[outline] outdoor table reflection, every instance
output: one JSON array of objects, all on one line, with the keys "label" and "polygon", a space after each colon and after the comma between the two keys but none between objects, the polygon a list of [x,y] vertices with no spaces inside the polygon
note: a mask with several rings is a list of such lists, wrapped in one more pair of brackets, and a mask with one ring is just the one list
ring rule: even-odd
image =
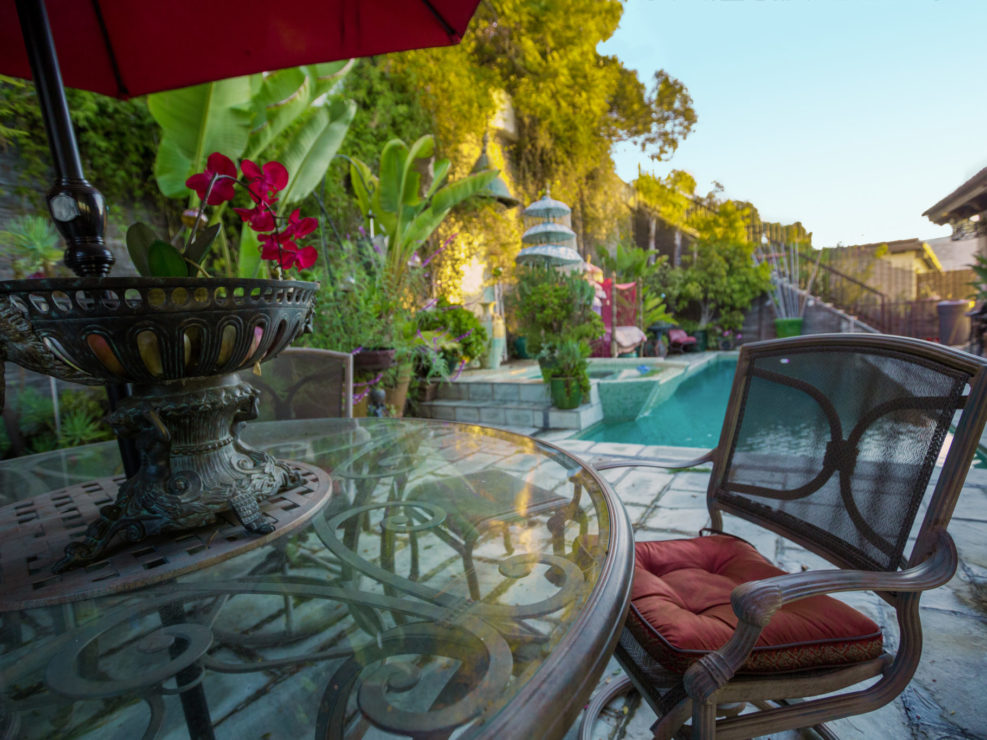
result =
[{"label": "outdoor table reflection", "polygon": [[[245,440],[284,459],[310,464],[331,477],[330,492],[305,522],[219,560],[175,570],[175,575],[152,582],[170,558],[131,544],[132,558],[85,566],[92,585],[64,593],[39,554],[28,556],[29,587],[1,586],[0,736],[26,738],[85,737],[420,737],[561,737],[578,714],[607,662],[627,609],[633,543],[625,513],[604,482],[580,461],[545,443],[490,428],[420,420],[328,419],[248,425]],[[20,526],[40,527],[30,497],[121,473],[113,442],[32,456],[0,463],[4,539]],[[206,557],[218,546],[215,527],[182,536],[183,557]],[[5,576],[18,552],[0,549]]]}]

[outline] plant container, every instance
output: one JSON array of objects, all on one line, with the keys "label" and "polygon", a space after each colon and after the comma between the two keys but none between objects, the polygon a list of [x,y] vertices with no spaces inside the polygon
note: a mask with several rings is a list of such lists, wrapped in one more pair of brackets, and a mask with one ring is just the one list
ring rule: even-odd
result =
[{"label": "plant container", "polygon": [[550,388],[553,405],[557,408],[563,410],[568,410],[576,408],[582,403],[583,394],[577,378],[569,377],[555,377],[550,379]]},{"label": "plant container", "polygon": [[794,318],[776,318],[774,321],[775,329],[777,338],[783,338],[799,336],[802,334],[803,322],[803,317],[798,317]]},{"label": "plant container", "polygon": [[259,502],[297,482],[295,473],[268,454],[250,448],[239,438],[246,422],[257,417],[258,390],[240,380],[237,373],[276,356],[309,326],[317,283],[283,280],[200,278],[107,278],[83,277],[0,282],[0,356],[34,371],[85,385],[130,385],[131,395],[121,399],[108,419],[119,439],[133,440],[137,457],[113,504],[105,507],[82,539],[69,545],[56,571],[99,558],[116,537],[131,543],[159,533],[189,530],[212,523],[220,512],[232,510],[247,530],[264,535],[274,529],[260,511]]}]

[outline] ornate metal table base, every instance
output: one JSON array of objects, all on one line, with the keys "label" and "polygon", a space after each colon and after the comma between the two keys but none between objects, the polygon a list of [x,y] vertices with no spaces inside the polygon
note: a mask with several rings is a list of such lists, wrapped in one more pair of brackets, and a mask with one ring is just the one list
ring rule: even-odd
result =
[{"label": "ornate metal table base", "polygon": [[257,534],[269,534],[275,528],[260,513],[259,503],[279,491],[297,485],[297,475],[268,454],[249,447],[238,438],[246,422],[257,417],[258,391],[243,382],[234,374],[135,389],[134,396],[126,399],[109,419],[119,437],[134,438],[141,463],[137,473],[121,485],[114,504],[101,508],[99,519],[90,525],[83,540],[67,545],[64,558],[52,567],[56,573],[100,557],[117,535],[130,543],[159,533],[185,531],[212,523],[219,512],[232,510],[247,531]]},{"label": "ornate metal table base", "polygon": [[78,600],[83,594],[88,598],[123,591],[166,580],[269,543],[308,521],[330,497],[331,483],[329,475],[319,468],[296,462],[278,462],[297,478],[297,484],[268,498],[260,505],[260,517],[274,525],[271,532],[260,536],[245,532],[232,512],[219,513],[211,524],[181,534],[151,537],[139,544],[121,548],[88,565],[55,575],[50,570],[52,563],[69,543],[76,541],[87,520],[112,501],[119,479],[105,478],[55,491],[0,509],[0,580],[5,585],[0,600],[0,611],[30,608]]}]

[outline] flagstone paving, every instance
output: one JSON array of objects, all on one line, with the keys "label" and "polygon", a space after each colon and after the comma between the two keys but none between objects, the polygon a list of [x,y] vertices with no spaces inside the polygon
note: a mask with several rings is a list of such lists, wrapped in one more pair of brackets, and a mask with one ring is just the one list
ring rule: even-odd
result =
[{"label": "flagstone paving", "polygon": [[[987,719],[982,708],[987,664],[987,469],[974,468],[969,475],[950,527],[961,558],[956,575],[947,585],[923,595],[921,613],[925,642],[921,664],[907,689],[894,702],[869,714],[828,723],[842,739],[901,738],[987,738]],[[704,499],[710,466],[676,473],[644,468],[611,470],[604,473],[626,507],[637,539],[666,539],[693,536],[709,522]],[[592,740],[635,740],[652,737],[649,728],[655,717],[645,702],[633,695],[626,700],[617,698],[605,711],[593,728]],[[564,439],[564,433],[545,437],[588,462],[598,462],[615,455],[649,459],[684,461],[698,456],[703,450],[616,444]],[[819,558],[781,538],[736,518],[725,517],[725,529],[750,541],[783,568],[796,571],[806,567],[827,567]],[[897,635],[893,609],[870,593],[853,593],[840,597],[885,627],[886,643],[893,650]],[[600,688],[623,675],[618,663],[613,659],[600,683]],[[566,740],[579,738],[579,721],[566,734]],[[795,737],[794,733],[785,733],[774,738]]]}]

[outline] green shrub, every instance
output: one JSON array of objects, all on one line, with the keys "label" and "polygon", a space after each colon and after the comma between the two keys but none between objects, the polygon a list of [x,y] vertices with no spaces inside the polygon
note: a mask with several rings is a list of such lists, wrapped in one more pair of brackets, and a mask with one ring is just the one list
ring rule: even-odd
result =
[{"label": "green shrub", "polygon": [[488,338],[486,329],[472,312],[462,306],[450,304],[445,298],[440,298],[435,307],[419,313],[417,317],[418,330],[423,332],[436,331],[444,333],[447,339],[458,345],[458,350],[445,343],[441,350],[449,368],[454,368],[464,361],[468,362],[484,354],[486,350]]},{"label": "green shrub", "polygon": [[552,268],[536,266],[519,268],[517,284],[510,303],[520,335],[525,336],[529,353],[537,354],[544,348],[553,348],[569,341],[589,341],[602,336],[605,330],[602,320],[592,309],[595,292],[593,286],[578,274],[561,272]]}]

